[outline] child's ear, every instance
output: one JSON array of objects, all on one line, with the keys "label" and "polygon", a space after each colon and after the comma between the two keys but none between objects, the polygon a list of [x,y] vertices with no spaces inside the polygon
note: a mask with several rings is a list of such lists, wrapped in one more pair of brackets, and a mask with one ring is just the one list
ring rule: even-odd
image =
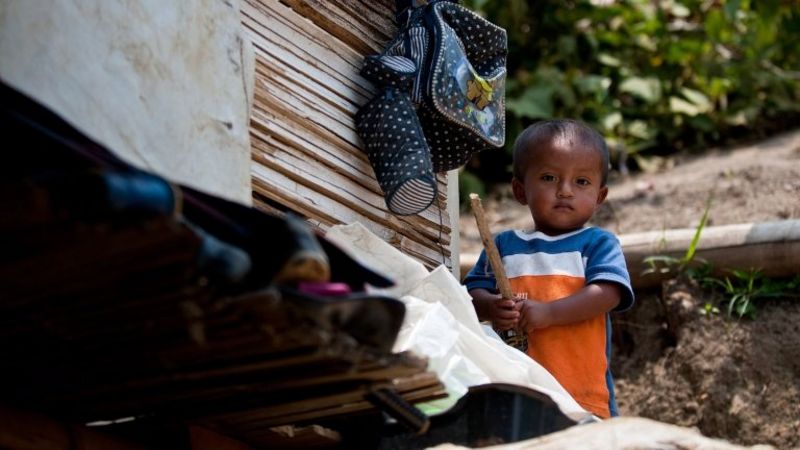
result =
[{"label": "child's ear", "polygon": [[524,186],[520,180],[515,177],[513,177],[511,181],[512,189],[515,198],[519,203],[523,205],[527,205],[527,201]]},{"label": "child's ear", "polygon": [[601,187],[598,193],[597,204],[598,206],[604,202],[608,194],[608,187],[606,186],[602,186],[604,187]]}]

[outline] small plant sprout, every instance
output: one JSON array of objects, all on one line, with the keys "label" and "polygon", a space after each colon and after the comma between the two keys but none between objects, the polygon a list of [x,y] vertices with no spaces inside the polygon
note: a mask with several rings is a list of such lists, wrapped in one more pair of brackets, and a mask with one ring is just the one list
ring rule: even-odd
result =
[{"label": "small plant sprout", "polygon": [[732,277],[726,277],[722,279],[707,278],[707,280],[722,288],[723,292],[727,298],[727,313],[729,317],[735,314],[738,318],[747,317],[751,319],[755,318],[755,301],[773,298],[789,298],[800,299],[800,275],[789,281],[774,280],[763,276],[760,270],[750,269],[752,270],[732,270]]},{"label": "small plant sprout", "polygon": [[703,315],[708,316],[715,315],[719,314],[720,311],[718,307],[714,306],[712,302],[706,302],[703,307],[703,308],[700,309],[700,314]]},{"label": "small plant sprout", "polygon": [[[653,273],[683,275],[695,280],[704,288],[720,288],[725,299],[727,316],[755,318],[756,309],[755,305],[756,301],[772,298],[789,298],[800,299],[800,275],[789,281],[766,278],[759,269],[744,270],[738,269],[729,269],[731,276],[720,277],[713,275],[714,269],[709,263],[695,256],[702,232],[707,223],[712,200],[709,195],[704,213],[690,243],[683,256],[679,258],[668,255],[649,256],[643,260],[648,266],[644,274]],[[700,309],[700,313],[707,316],[720,313],[720,309],[711,302],[706,302]]]},{"label": "small plant sprout", "polygon": [[[643,271],[643,274],[658,273],[664,274],[672,272],[681,273],[685,272],[691,262],[695,260],[695,256],[702,232],[707,223],[712,201],[713,195],[709,195],[703,215],[700,222],[686,251],[682,257],[678,258],[668,255],[658,255],[650,256],[644,259],[644,263],[649,267]],[[705,262],[698,259],[698,261]]]}]

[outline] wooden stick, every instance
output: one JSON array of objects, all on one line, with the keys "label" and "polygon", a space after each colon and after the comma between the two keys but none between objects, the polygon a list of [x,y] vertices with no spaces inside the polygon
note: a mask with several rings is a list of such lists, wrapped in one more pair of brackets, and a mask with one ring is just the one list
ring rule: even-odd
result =
[{"label": "wooden stick", "polygon": [[[490,264],[494,273],[497,286],[500,293],[503,299],[513,300],[514,296],[501,259],[488,225],[479,196],[471,192],[470,197],[471,204],[481,238]],[[527,338],[526,333],[519,329],[512,330],[496,330],[502,339],[509,345],[518,349],[523,352],[527,352]]]},{"label": "wooden stick", "polygon": [[514,296],[497,248],[494,241],[487,222],[480,198],[477,194],[471,192],[470,199],[472,208],[483,244],[490,264],[495,275],[496,282],[501,296],[505,299],[513,299]]}]

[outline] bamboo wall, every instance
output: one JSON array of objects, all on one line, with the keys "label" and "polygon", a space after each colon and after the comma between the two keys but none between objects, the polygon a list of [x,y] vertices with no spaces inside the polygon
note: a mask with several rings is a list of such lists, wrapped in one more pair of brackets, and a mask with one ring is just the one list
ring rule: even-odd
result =
[{"label": "bamboo wall", "polygon": [[269,211],[289,209],[307,218],[323,231],[337,224],[360,222],[373,232],[406,253],[432,268],[444,262],[450,267],[450,220],[447,210],[446,174],[439,175],[439,198],[432,206],[418,215],[402,217],[393,215],[387,211],[382,193],[354,128],[353,118],[358,108],[370,99],[374,90],[370,83],[358,74],[364,55],[380,52],[395,30],[393,19],[393,1],[331,0],[241,0],[242,23],[254,46],[256,61],[254,105],[251,117],[252,175],[254,206]]}]

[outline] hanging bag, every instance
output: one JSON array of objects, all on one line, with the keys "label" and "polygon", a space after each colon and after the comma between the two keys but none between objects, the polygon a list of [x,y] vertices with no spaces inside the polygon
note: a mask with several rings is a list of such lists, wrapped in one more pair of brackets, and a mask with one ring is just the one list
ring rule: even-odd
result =
[{"label": "hanging bag", "polygon": [[[417,140],[420,134],[405,126],[404,134],[388,133],[399,119],[395,117],[388,121],[386,116],[377,117],[364,110],[375,111],[374,100],[363,107],[356,116],[357,131],[366,145],[369,157],[385,195],[389,209],[396,214],[415,214],[428,207],[436,195],[435,178],[431,179],[432,172],[443,172],[455,169],[465,164],[473,153],[490,148],[502,148],[505,142],[505,89],[507,46],[506,32],[453,0],[396,0],[398,32],[382,54],[367,57],[362,74],[377,84],[381,91],[376,96],[385,104],[396,105],[400,111],[407,111],[410,104],[424,139],[421,156],[419,145],[406,145],[405,155],[396,151],[400,144]],[[407,186],[403,198],[416,198],[414,202],[399,210],[392,202],[398,189],[410,180],[416,180]],[[400,160],[421,161],[418,165],[403,164]],[[387,173],[386,167],[405,169]],[[403,81],[397,81],[402,70]]]},{"label": "hanging bag", "polygon": [[[440,172],[456,169],[466,163],[473,153],[490,148],[502,148],[505,142],[505,92],[507,40],[505,31],[454,1],[435,0],[424,6],[406,6],[399,18],[408,17],[409,23],[402,50],[408,52],[421,69],[415,82],[413,99],[418,106],[418,113],[431,151],[434,170]],[[394,48],[388,53],[395,53],[401,49]],[[401,5],[414,2],[397,1]]]}]

